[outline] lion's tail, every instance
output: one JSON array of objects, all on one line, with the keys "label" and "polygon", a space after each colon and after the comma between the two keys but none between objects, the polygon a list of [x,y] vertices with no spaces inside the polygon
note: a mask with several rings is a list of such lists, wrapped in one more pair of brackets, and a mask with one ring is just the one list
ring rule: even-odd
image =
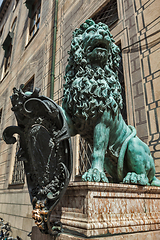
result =
[{"label": "lion's tail", "polygon": [[119,156],[118,161],[117,168],[117,172],[118,180],[121,181],[123,180],[123,176],[124,162],[124,158],[128,143],[130,139],[136,136],[136,129],[132,126],[129,125],[128,127],[130,128],[132,132],[125,140],[122,145]]}]

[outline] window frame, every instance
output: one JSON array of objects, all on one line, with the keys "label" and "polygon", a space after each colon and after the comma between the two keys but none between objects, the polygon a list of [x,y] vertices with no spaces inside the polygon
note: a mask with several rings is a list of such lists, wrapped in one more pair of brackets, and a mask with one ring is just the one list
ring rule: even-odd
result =
[{"label": "window frame", "polygon": [[9,32],[2,45],[3,48],[5,52],[4,53],[4,60],[3,65],[2,76],[1,80],[2,79],[8,74],[10,65],[11,65],[11,58],[13,46],[14,33],[15,31],[17,20],[17,16],[16,16],[13,21]]},{"label": "window frame", "polygon": [[11,63],[11,56],[12,52],[13,44],[14,33],[10,31],[9,32],[2,45],[2,47],[4,51],[4,57],[3,64],[2,75],[1,79],[3,80],[4,77],[8,74],[10,65]]},{"label": "window frame", "polygon": [[30,9],[29,10],[28,17],[29,18],[28,21],[28,33],[27,46],[35,36],[36,35],[38,31],[40,26],[41,12],[41,0],[35,0],[33,4],[28,6],[31,6],[26,8]]},{"label": "window frame", "polygon": [[9,44],[8,48],[4,61],[4,74],[6,75],[9,70],[10,65],[11,61],[12,48],[12,44],[10,42],[10,46]]}]

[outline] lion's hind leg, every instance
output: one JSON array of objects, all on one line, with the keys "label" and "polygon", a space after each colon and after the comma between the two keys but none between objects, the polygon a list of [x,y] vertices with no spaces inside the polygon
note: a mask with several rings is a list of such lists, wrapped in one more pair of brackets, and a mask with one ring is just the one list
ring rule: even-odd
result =
[{"label": "lion's hind leg", "polygon": [[124,183],[128,183],[144,185],[152,185],[152,182],[154,179],[160,183],[160,181],[154,177],[155,175],[155,170],[154,161],[150,153],[150,151],[147,145],[143,142],[136,136],[129,141],[127,149],[126,156],[128,172],[126,176],[123,180]]},{"label": "lion's hind leg", "polygon": [[160,187],[160,180],[158,179],[154,176],[152,180],[150,185],[152,186],[156,186]]},{"label": "lion's hind leg", "polygon": [[148,180],[148,176],[147,178],[146,174],[138,174],[134,172],[128,172],[126,176],[123,180],[123,183],[132,184],[146,185],[150,185]]}]

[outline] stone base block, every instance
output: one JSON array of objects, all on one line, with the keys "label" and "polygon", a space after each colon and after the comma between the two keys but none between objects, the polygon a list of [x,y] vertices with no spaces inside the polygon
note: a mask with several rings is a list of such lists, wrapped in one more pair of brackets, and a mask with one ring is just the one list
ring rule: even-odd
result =
[{"label": "stone base block", "polygon": [[65,228],[76,231],[89,237],[103,235],[140,232],[160,230],[160,187],[143,186],[120,184],[102,183],[80,182],[71,182],[61,202],[57,206],[52,215],[52,220],[60,220]]},{"label": "stone base block", "polygon": [[[61,221],[65,232],[55,239],[60,240],[69,240],[90,239],[111,240],[126,239],[141,240],[160,239],[160,187],[143,186],[119,184],[103,183],[79,182],[71,182],[63,198],[52,213],[51,220],[54,221]],[[53,237],[46,236],[45,240],[54,239]],[[39,238],[32,238],[32,240],[36,240]]]},{"label": "stone base block", "polygon": [[86,238],[71,236],[73,235],[62,234],[59,236],[55,237],[47,235],[42,234],[37,227],[33,227],[32,231],[32,235],[31,240],[80,240],[84,239],[97,240],[160,240],[160,231],[153,231],[137,233],[119,234],[115,234],[111,236],[94,238]]}]

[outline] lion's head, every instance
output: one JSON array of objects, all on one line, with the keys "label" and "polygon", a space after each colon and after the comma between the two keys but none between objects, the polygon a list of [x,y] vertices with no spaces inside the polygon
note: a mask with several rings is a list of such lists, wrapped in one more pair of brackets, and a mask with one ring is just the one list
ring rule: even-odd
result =
[{"label": "lion's head", "polygon": [[69,53],[68,65],[67,65],[66,69],[64,90],[63,107],[70,115],[72,119],[77,125],[82,126],[85,121],[89,118],[94,119],[98,113],[103,113],[105,109],[110,108],[114,115],[118,112],[118,108],[122,108],[121,88],[115,68],[119,66],[119,48],[115,44],[112,36],[109,31],[108,26],[102,23],[96,24],[93,20],[89,19],[73,32],[73,38],[71,44],[71,49]]}]

